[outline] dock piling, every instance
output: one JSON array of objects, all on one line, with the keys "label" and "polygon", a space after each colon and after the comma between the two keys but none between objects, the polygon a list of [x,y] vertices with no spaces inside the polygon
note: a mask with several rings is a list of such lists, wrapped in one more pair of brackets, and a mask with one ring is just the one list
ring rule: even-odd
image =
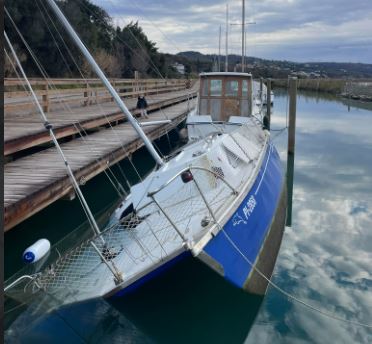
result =
[{"label": "dock piling", "polygon": [[287,216],[286,225],[291,227],[292,221],[292,208],[293,190],[294,168],[295,141],[296,117],[296,109],[297,87],[297,78],[292,76],[289,80],[289,116],[288,139],[287,164],[287,185],[288,199]]}]

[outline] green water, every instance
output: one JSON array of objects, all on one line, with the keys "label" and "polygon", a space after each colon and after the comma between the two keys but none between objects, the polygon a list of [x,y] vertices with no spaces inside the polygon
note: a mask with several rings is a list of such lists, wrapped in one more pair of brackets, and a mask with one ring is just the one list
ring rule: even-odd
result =
[{"label": "green water", "polygon": [[[312,93],[300,93],[297,102],[297,123],[292,227],[286,229],[272,280],[287,291],[321,309],[347,319],[372,324],[372,104],[350,103]],[[32,323],[26,313],[16,321],[7,336],[8,342],[36,342],[147,343],[372,343],[372,331],[330,319],[291,302],[271,287],[264,299],[247,295],[227,283],[201,264],[194,265],[188,260],[165,275],[146,285],[137,292],[112,306],[100,300],[74,306]],[[77,201],[59,201],[5,235],[5,271],[8,276],[22,266],[20,258],[23,249],[43,235],[55,242],[66,234],[66,229],[78,226],[84,219]],[[117,194],[102,175],[85,185],[84,191],[95,213],[111,203],[117,201]],[[284,161],[285,160],[286,132],[276,131],[286,125],[287,97],[276,90],[272,121],[272,136]],[[148,156],[142,151],[133,157],[142,175],[149,171]],[[136,174],[127,160],[121,167],[132,181],[136,180]],[[167,151],[167,140],[159,144]],[[120,179],[120,170],[116,168],[115,172]]]}]

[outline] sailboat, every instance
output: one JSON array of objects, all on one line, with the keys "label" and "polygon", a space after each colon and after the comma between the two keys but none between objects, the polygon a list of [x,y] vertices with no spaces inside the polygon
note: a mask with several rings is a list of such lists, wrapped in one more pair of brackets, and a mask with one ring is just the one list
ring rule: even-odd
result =
[{"label": "sailboat", "polygon": [[[47,1],[109,91],[140,137],[157,164],[157,168],[141,182],[132,186],[129,194],[113,213],[109,222],[104,228],[99,228],[85,201],[83,203],[94,232],[90,238],[78,242],[44,269],[34,274],[22,276],[6,287],[6,291],[10,296],[15,288],[19,298],[19,284],[27,300],[44,293],[57,302],[59,306],[97,298],[114,299],[134,290],[144,283],[151,283],[151,279],[187,257],[201,261],[237,287],[252,293],[261,295],[265,294],[279,249],[286,216],[286,189],[279,155],[270,138],[270,132],[264,129],[258,117],[260,109],[256,106],[252,75],[247,73],[219,72],[201,73],[198,106],[187,116],[188,143],[165,160],[160,157],[138,122],[131,114],[53,0]],[[45,119],[45,126],[53,135],[52,127]],[[84,200],[76,182],[80,198]],[[53,140],[59,150],[58,140]]]}]

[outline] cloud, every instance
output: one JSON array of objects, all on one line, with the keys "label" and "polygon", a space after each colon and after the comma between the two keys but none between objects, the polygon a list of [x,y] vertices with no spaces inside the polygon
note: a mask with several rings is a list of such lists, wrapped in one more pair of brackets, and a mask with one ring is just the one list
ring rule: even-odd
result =
[{"label": "cloud", "polygon": [[[297,105],[297,120],[294,194],[292,227],[286,229],[274,274],[274,282],[293,295],[323,311],[348,320],[371,324],[372,314],[372,231],[372,139],[370,131],[372,124],[371,112],[363,109],[352,109],[350,113],[341,102],[320,98],[319,102],[313,97],[299,95]],[[299,304],[290,301],[274,289],[270,288],[254,325],[246,341],[247,344],[256,343],[372,343],[372,331],[362,327],[330,319],[318,313],[309,310]],[[276,93],[272,127],[279,128],[285,125],[286,98]],[[277,146],[285,145],[286,134],[282,143],[275,142]]]},{"label": "cloud", "polygon": [[[247,25],[247,54],[258,57],[302,61],[337,61],[370,63],[372,59],[372,39],[370,33],[372,29],[372,2],[368,0],[351,1],[347,0],[251,0],[246,2],[246,22],[255,22],[255,25]],[[157,43],[161,51],[175,53],[186,50],[197,50],[204,53],[217,53],[219,24],[225,31],[225,1],[200,1],[192,0],[188,1],[110,0],[92,0],[98,5],[102,6],[114,18],[114,22],[123,25],[133,20],[139,21],[149,38]],[[240,54],[241,46],[241,26],[229,26],[230,53]],[[229,1],[230,23],[241,24],[241,1]]]}]

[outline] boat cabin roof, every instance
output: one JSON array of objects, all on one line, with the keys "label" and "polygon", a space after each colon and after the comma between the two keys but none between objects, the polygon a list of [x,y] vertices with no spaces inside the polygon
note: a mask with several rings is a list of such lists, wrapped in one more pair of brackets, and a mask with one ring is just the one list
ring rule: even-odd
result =
[{"label": "boat cabin roof", "polygon": [[252,76],[252,74],[251,73],[233,72],[209,72],[207,73],[200,73],[199,76],[202,77],[207,77],[211,76],[212,77],[219,76],[223,76],[240,77],[251,78]]}]

